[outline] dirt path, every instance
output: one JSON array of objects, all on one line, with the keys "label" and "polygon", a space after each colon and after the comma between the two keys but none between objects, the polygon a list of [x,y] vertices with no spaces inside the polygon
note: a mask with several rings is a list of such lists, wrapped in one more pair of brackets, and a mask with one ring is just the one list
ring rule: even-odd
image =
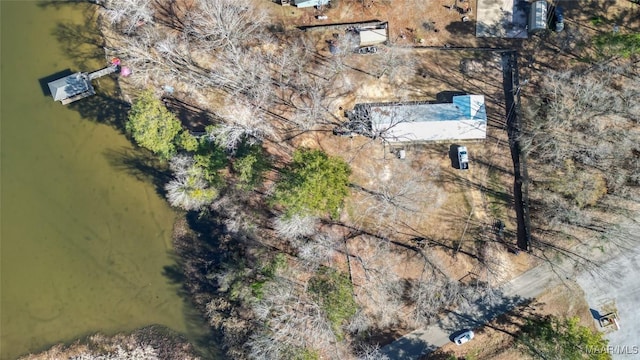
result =
[{"label": "dirt path", "polygon": [[470,190],[473,216],[478,222],[487,224],[490,220],[488,214],[485,199],[481,189],[486,187],[487,183],[488,169],[483,167],[470,172],[467,176],[468,180],[477,186],[471,186]]}]

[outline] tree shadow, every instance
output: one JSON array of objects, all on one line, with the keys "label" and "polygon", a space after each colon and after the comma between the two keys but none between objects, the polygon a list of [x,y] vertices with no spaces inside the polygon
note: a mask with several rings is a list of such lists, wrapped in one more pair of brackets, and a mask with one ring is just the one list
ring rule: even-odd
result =
[{"label": "tree shadow", "polygon": [[484,326],[501,315],[509,312],[524,304],[530,304],[533,300],[520,297],[519,295],[510,296],[498,289],[490,289],[489,293],[479,296],[468,304],[465,308],[460,308],[449,311],[446,317],[439,319],[437,323],[440,328],[453,334],[458,334],[461,329],[472,329]]},{"label": "tree shadow", "polygon": [[69,6],[73,6],[77,7],[78,4],[89,4],[103,6],[99,3],[103,2],[103,0],[40,0],[37,5],[42,8],[47,8],[51,7],[56,9],[60,9]]},{"label": "tree shadow", "polygon": [[96,26],[93,16],[93,11],[85,11],[85,20],[83,24],[64,23],[58,23],[53,31],[53,35],[57,40],[62,52],[82,71],[90,71],[89,67],[104,60],[105,56],[104,48],[105,44],[104,38]]},{"label": "tree shadow", "polygon": [[94,95],[68,105],[69,108],[77,112],[85,119],[111,126],[125,134],[125,124],[127,120],[127,115],[131,105],[127,102],[99,91]]},{"label": "tree shadow", "polygon": [[170,282],[178,287],[177,293],[179,297],[183,299],[184,305],[182,313],[184,317],[187,328],[186,332],[189,337],[189,342],[192,344],[199,355],[206,359],[217,359],[221,358],[219,342],[219,337],[206,321],[206,317],[200,312],[190,292],[190,288],[189,280],[185,271],[185,263],[182,256],[173,255],[175,264],[165,266],[162,273]]},{"label": "tree shadow", "polygon": [[418,358],[425,354],[427,354],[435,351],[440,347],[436,345],[428,343],[418,338],[420,330],[413,331],[418,334],[411,338],[405,336],[382,348],[381,353],[387,356],[391,360],[400,360],[410,358]]},{"label": "tree shadow", "polygon": [[[221,294],[216,274],[236,266],[242,267],[242,248],[224,232],[224,225],[220,222],[223,215],[212,211],[204,214],[193,212],[183,213],[184,217],[176,222],[173,239],[175,252],[175,265],[165,266],[162,274],[174,284],[179,286],[178,295],[182,297],[185,302],[192,305],[185,308],[185,315],[189,324],[193,324],[195,337],[192,341],[205,359],[222,359],[223,334],[214,326],[204,323],[208,317],[205,313],[208,302],[216,298],[227,297]],[[195,328],[201,326],[209,330],[204,333]]]},{"label": "tree shadow", "polygon": [[476,21],[456,21],[448,24],[445,28],[452,35],[460,38],[471,37],[475,37],[476,27]]},{"label": "tree shadow", "polygon": [[136,150],[131,150],[124,148],[120,150],[106,150],[105,155],[110,164],[117,170],[123,171],[136,178],[137,180],[153,184],[158,195],[165,199],[166,195],[165,185],[172,179],[172,175],[169,169],[154,155],[142,149]]},{"label": "tree shadow", "polygon": [[[182,32],[185,27],[183,20],[178,16],[194,10],[192,8],[193,5],[188,2],[166,1],[155,0],[154,3],[159,15],[156,16],[156,21],[171,29]],[[186,7],[184,9],[180,7],[181,5]]]},{"label": "tree shadow", "polygon": [[185,127],[191,131],[196,133],[205,131],[206,126],[213,124],[215,122],[222,122],[222,120],[205,110],[192,104],[186,102],[176,97],[164,97],[163,102],[168,109],[180,119],[184,127]]}]

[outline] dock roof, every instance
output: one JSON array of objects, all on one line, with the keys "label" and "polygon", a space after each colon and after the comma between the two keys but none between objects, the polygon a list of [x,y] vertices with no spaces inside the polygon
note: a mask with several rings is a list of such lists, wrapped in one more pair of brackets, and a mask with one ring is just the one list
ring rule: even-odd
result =
[{"label": "dock roof", "polygon": [[48,83],[49,90],[55,101],[60,101],[91,90],[92,87],[90,82],[85,74],[79,72]]}]

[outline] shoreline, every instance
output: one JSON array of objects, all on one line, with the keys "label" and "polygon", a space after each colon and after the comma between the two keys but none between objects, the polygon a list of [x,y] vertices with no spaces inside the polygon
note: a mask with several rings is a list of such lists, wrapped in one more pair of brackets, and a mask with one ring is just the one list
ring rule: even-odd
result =
[{"label": "shoreline", "polygon": [[180,334],[162,325],[151,325],[137,329],[130,333],[120,333],[110,336],[98,333],[75,340],[70,343],[60,343],[38,353],[21,356],[17,359],[24,360],[38,360],[85,357],[92,356],[99,358],[106,355],[115,353],[129,356],[141,355],[148,359],[185,360],[194,360],[199,359],[192,345]]}]

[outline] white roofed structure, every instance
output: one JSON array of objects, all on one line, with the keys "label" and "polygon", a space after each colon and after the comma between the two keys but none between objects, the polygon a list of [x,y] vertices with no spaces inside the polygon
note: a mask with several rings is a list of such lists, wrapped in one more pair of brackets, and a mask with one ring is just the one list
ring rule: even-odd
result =
[{"label": "white roofed structure", "polygon": [[48,83],[48,86],[51,94],[55,101],[60,101],[65,105],[69,103],[83,98],[95,94],[95,91],[87,74],[78,72]]},{"label": "white roofed structure", "polygon": [[388,40],[388,30],[385,25],[385,28],[381,28],[362,30],[359,31],[360,41],[360,46],[369,46],[384,43]]},{"label": "white roofed structure", "polygon": [[384,137],[387,141],[394,142],[419,141],[434,141],[486,139],[487,119],[485,104],[483,95],[459,95],[452,98],[452,103],[397,103],[375,104],[358,104],[354,110],[370,120],[372,132]]},{"label": "white roofed structure", "polygon": [[299,8],[313,7],[316,6],[324,6],[329,4],[330,0],[293,0],[294,5]]}]

